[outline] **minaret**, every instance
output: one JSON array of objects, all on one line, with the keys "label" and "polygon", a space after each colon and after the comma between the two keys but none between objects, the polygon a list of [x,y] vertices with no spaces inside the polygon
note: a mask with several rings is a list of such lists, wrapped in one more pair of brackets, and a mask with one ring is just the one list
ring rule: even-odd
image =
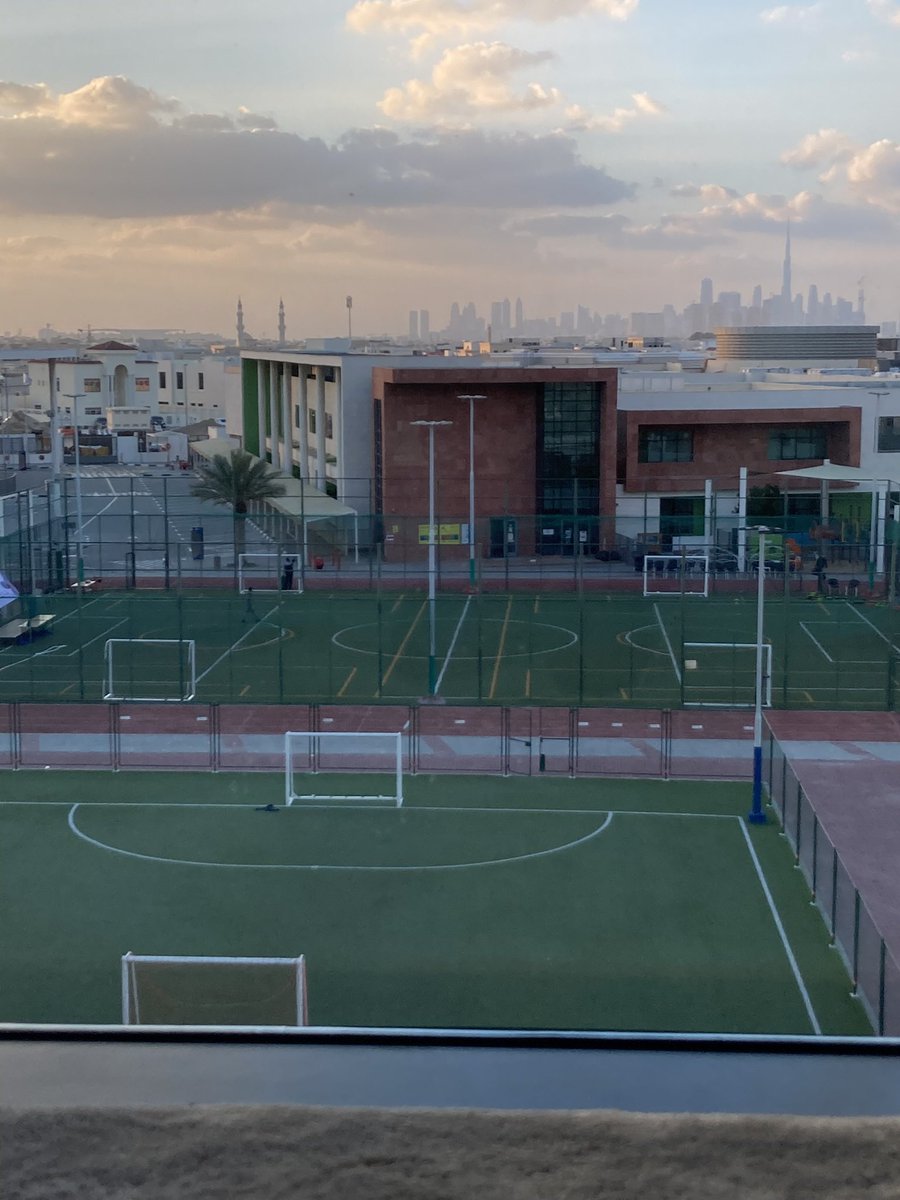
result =
[{"label": "minaret", "polygon": [[286,342],[285,308],[284,308],[283,299],[280,299],[278,313],[278,345],[282,348]]},{"label": "minaret", "polygon": [[245,331],[241,298],[239,296],[237,304],[236,322],[237,344],[239,349],[244,347],[245,343]]},{"label": "minaret", "polygon": [[786,233],[785,253],[783,265],[783,277],[781,293],[781,308],[782,322],[786,324],[792,323],[793,311],[792,277],[791,256],[791,240],[790,219],[788,218]]}]

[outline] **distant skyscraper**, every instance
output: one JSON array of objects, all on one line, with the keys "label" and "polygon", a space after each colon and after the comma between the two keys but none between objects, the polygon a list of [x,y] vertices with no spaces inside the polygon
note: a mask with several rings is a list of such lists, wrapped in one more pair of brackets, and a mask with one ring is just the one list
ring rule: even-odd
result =
[{"label": "distant skyscraper", "polygon": [[430,315],[428,310],[422,309],[419,312],[419,336],[421,340],[427,342],[430,338]]},{"label": "distant skyscraper", "polygon": [[237,344],[239,348],[243,347],[245,343],[245,331],[242,302],[240,296],[237,303],[236,322]]},{"label": "distant skyscraper", "polygon": [[411,341],[417,341],[419,338],[419,315],[418,310],[409,310],[409,337]]},{"label": "distant skyscraper", "polygon": [[705,278],[701,281],[700,294],[700,305],[711,306],[713,303],[713,282],[711,278]]},{"label": "distant skyscraper", "polygon": [[761,309],[762,305],[762,287],[758,283],[754,288],[752,296],[752,307],[756,309]]},{"label": "distant skyscraper", "polygon": [[284,346],[286,342],[286,329],[285,312],[283,300],[280,298],[278,312],[278,346]]},{"label": "distant skyscraper", "polygon": [[807,308],[807,323],[814,324],[818,321],[819,315],[819,306],[818,289],[816,284],[811,284],[808,291]]},{"label": "distant skyscraper", "polygon": [[794,309],[792,287],[791,240],[790,220],[788,220],[786,232],[785,251],[783,266],[783,274],[781,294],[781,323],[791,323],[794,318]]},{"label": "distant skyscraper", "polygon": [[522,298],[517,298],[515,306],[515,327],[517,331],[521,331],[524,321],[524,308]]}]

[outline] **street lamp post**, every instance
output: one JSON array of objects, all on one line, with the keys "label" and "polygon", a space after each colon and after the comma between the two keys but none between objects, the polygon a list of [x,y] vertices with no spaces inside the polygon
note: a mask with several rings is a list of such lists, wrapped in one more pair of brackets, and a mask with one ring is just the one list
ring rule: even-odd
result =
[{"label": "street lamp post", "polygon": [[435,484],[434,432],[436,428],[453,425],[451,421],[443,420],[416,420],[410,425],[428,428],[428,469],[429,485],[428,557],[429,652],[428,659],[428,685],[429,695],[434,695],[436,691],[436,598],[435,594],[436,576]]},{"label": "street lamp post", "polygon": [[77,406],[77,401],[85,397],[85,393],[62,394],[72,402],[72,410],[74,434],[76,511],[77,528],[76,533],[76,556],[77,560],[76,577],[79,584],[84,583],[83,540],[83,517],[80,460],[80,443]]},{"label": "street lamp post", "polygon": [[759,536],[757,566],[757,613],[754,722],[753,771],[752,802],[748,820],[752,824],[766,824],[766,818],[762,804],[762,712],[764,689],[763,662],[764,634],[765,560],[765,535],[769,531],[767,527],[761,526],[755,528]]},{"label": "street lamp post", "polygon": [[465,394],[457,396],[459,400],[468,402],[469,406],[469,552],[469,579],[470,589],[474,590],[476,583],[476,550],[475,527],[475,504],[474,409],[475,401],[487,399],[484,395]]}]

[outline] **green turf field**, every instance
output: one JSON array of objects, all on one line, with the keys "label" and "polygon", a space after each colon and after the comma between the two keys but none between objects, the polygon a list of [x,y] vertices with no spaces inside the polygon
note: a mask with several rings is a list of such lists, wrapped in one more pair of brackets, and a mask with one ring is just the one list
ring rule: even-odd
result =
[{"label": "green turf field", "polygon": [[749,827],[743,818],[750,803],[746,784],[409,777],[404,808],[330,804],[257,811],[284,794],[281,776],[32,772],[5,773],[0,818],[0,962],[0,1021],[119,1022],[121,954],[307,956],[310,1022],[327,1025],[421,1027],[547,1028],[855,1035],[871,1031],[777,826]]},{"label": "green turf field", "polygon": [[[419,591],[382,593],[255,593],[251,600],[233,593],[111,593],[78,597],[55,594],[36,599],[37,610],[55,614],[53,632],[25,646],[0,646],[0,699],[99,700],[106,693],[126,699],[177,699],[189,693],[192,674],[185,645],[165,645],[166,639],[196,644],[196,699],[209,702],[411,701],[429,693],[430,612],[427,599]],[[756,601],[746,596],[687,597],[554,593],[537,594],[441,595],[436,600],[434,675],[437,693],[449,701],[500,703],[679,705],[684,703],[751,704],[753,697]],[[785,599],[774,593],[766,603],[766,636],[772,646],[772,699],[775,706],[880,709],[895,707],[900,696],[900,613],[884,606],[855,604],[843,599]],[[114,639],[111,687],[107,686],[103,649]]]}]

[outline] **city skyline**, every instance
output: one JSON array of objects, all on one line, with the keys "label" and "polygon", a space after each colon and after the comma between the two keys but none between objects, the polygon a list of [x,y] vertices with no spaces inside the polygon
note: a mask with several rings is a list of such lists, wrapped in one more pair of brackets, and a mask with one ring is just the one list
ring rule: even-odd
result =
[{"label": "city skyline", "polygon": [[0,244],[6,285],[0,304],[2,330],[78,329],[109,324],[231,330],[237,294],[250,314],[267,313],[259,333],[276,334],[270,298],[283,295],[293,336],[340,336],[346,332],[345,296],[354,295],[354,333],[404,333],[412,305],[437,315],[459,297],[488,309],[493,298],[520,296],[526,312],[567,312],[579,303],[596,313],[654,311],[662,299],[679,311],[696,300],[696,281],[710,277],[745,295],[778,272],[785,222],[792,224],[794,295],[827,278],[830,293],[855,298],[863,280],[872,322],[897,321],[900,311],[900,137],[895,127],[893,63],[900,37],[900,4],[893,0],[835,0],[777,5],[741,0],[674,6],[651,0],[315,0],[269,0],[250,22],[235,0],[164,0],[145,14],[106,0],[9,8],[0,52],[0,147],[6,166],[0,205]]}]

